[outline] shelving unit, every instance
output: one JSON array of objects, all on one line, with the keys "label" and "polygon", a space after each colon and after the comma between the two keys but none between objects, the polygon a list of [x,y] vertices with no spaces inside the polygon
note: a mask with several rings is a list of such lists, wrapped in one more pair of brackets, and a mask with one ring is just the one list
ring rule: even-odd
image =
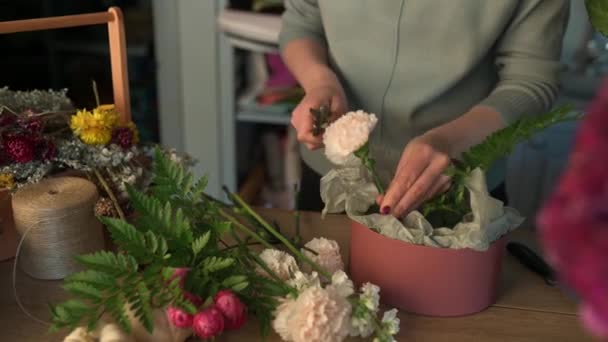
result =
[{"label": "shelving unit", "polygon": [[[287,106],[283,107],[264,106],[253,104],[254,101],[238,101],[235,92],[235,50],[239,49],[262,56],[264,54],[278,52],[278,37],[281,25],[281,20],[279,15],[255,13],[228,9],[223,9],[219,15],[218,20],[218,25],[221,31],[220,54],[222,62],[222,67],[220,75],[221,85],[222,100],[222,113],[221,124],[223,128],[222,143],[224,147],[223,166],[225,181],[229,187],[236,189],[239,185],[237,171],[239,167],[237,151],[238,144],[237,125],[242,124],[285,126],[289,125],[291,108]],[[247,194],[256,192],[251,190],[252,184],[260,183],[259,165],[255,164],[249,168],[248,177],[243,182],[243,186],[247,188]]]}]

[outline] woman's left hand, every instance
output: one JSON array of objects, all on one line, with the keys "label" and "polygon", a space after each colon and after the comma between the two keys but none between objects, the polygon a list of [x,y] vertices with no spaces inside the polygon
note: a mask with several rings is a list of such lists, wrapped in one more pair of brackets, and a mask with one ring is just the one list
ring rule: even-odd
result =
[{"label": "woman's left hand", "polygon": [[440,136],[428,133],[411,140],[404,150],[400,160],[393,180],[384,196],[377,198],[382,214],[392,214],[397,217],[401,217],[420,206],[423,202],[432,198],[437,194],[447,191],[450,185],[450,177],[442,174],[451,162],[448,145]]}]

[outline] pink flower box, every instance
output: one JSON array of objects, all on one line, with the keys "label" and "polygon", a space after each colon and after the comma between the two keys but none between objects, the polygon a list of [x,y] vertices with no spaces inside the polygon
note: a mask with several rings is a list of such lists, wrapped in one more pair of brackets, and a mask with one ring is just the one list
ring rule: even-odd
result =
[{"label": "pink flower box", "polygon": [[408,243],[383,236],[358,223],[353,221],[350,245],[350,275],[357,285],[370,281],[381,288],[381,296],[383,303],[408,312],[430,316],[460,316],[472,314],[483,310],[495,303],[500,276],[503,256],[507,240],[505,236],[493,243],[487,251],[481,252],[470,249],[435,248]]}]

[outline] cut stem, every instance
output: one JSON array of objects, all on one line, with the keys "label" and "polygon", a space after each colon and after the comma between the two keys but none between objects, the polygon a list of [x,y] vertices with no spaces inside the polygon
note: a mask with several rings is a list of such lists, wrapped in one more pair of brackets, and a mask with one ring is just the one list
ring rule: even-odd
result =
[{"label": "cut stem", "polygon": [[299,259],[310,265],[311,267],[321,275],[327,278],[331,278],[331,274],[325,270],[301,252],[287,239],[279,233],[267,222],[263,219],[244,201],[236,194],[230,193],[224,186],[224,189],[234,202],[245,211],[249,215],[261,224],[266,230],[280,241],[286,247]]},{"label": "cut stem", "polygon": [[237,220],[235,218],[228,214],[224,211],[220,209],[218,212],[220,215],[228,220],[237,228],[253,238],[265,247],[268,248],[273,249],[274,247],[255,232],[244,225]]}]

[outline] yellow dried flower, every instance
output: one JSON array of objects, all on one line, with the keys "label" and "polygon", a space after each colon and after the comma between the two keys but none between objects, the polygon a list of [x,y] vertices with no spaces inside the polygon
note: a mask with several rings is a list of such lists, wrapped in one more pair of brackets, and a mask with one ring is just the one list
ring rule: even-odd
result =
[{"label": "yellow dried flower", "polygon": [[104,145],[110,142],[112,135],[112,130],[117,124],[119,120],[119,115],[114,110],[114,105],[104,105],[96,108],[92,111],[82,110],[78,111],[77,114],[71,117],[70,127],[75,134],[85,143],[91,145]]},{"label": "yellow dried flower", "polygon": [[0,176],[0,189],[10,189],[14,188],[15,184],[14,177],[12,174],[8,173],[1,173]]},{"label": "yellow dried flower", "polygon": [[133,133],[133,144],[135,145],[139,143],[139,133],[137,127],[133,121],[130,121],[130,122],[126,124],[126,127],[130,129]]}]

